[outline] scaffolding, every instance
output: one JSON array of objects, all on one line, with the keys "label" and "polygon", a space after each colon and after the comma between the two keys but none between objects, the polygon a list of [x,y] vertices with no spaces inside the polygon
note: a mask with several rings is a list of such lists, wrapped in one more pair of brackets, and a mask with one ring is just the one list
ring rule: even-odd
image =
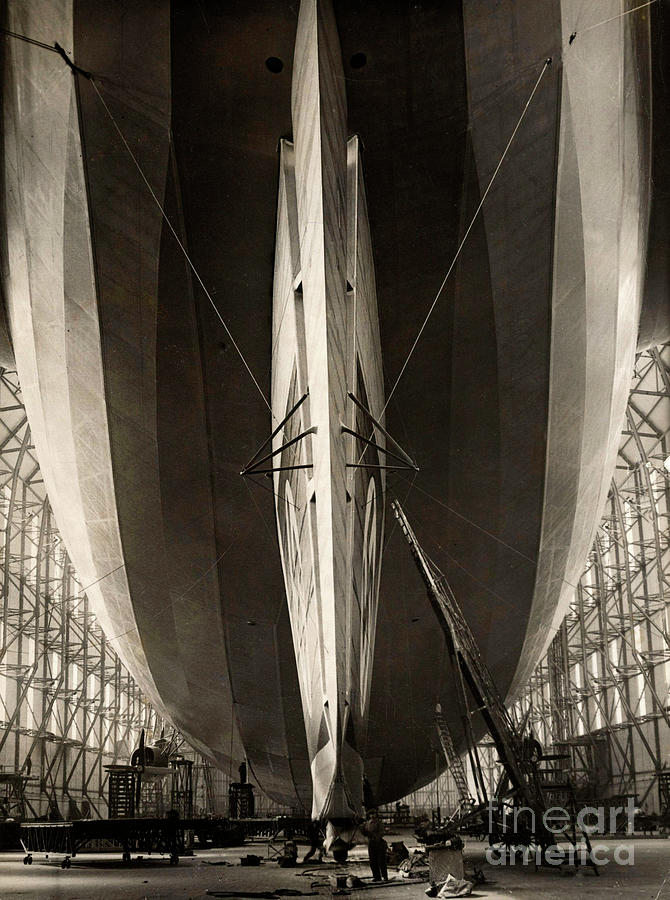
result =
[{"label": "scaffolding", "polygon": [[79,584],[53,518],[33,446],[16,373],[0,370],[0,550],[2,554],[2,610],[0,618],[0,777],[5,802],[19,818],[48,816],[56,818],[104,817],[107,813],[107,764],[128,761],[142,728],[158,735],[164,725],[108,643]]},{"label": "scaffolding", "polygon": [[[215,769],[159,716],[121,662],[98,624],[57,530],[35,452],[16,372],[0,368],[0,575],[3,581],[0,614],[0,818],[95,818],[108,816],[108,765],[128,765],[144,728],[148,744],[160,738],[163,731],[171,730],[173,749],[188,761],[184,765],[182,790],[181,805],[191,790],[194,814],[226,815],[232,773]],[[257,791],[257,814],[268,815],[291,812]]]},{"label": "scaffolding", "polygon": [[[567,757],[563,763],[581,800],[609,798],[614,801],[631,795],[647,813],[670,813],[669,771],[670,759],[670,521],[670,345],[645,351],[637,356],[615,471],[603,516],[567,614],[548,650],[513,707],[519,721],[526,719],[542,746]],[[460,790],[448,772],[406,799],[414,811],[429,812],[434,805],[455,806]],[[500,775],[497,754],[489,737],[480,743],[480,758],[489,785],[492,790]]]}]

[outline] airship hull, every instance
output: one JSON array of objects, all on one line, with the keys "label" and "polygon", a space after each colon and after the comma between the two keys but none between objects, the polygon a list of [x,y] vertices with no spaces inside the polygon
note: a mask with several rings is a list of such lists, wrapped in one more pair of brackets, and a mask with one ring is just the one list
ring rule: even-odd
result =
[{"label": "airship hull", "polygon": [[[290,98],[298,12],[289,4],[54,3],[34,0],[6,9],[6,28],[50,45],[57,41],[93,80],[72,71],[58,53],[6,37],[4,60],[5,302],[28,417],[55,514],[75,566],[108,635],[143,689],[195,745],[226,770],[245,754],[261,787],[281,802],[311,808],[313,774],[280,546],[275,497],[238,474],[272,432],[273,289],[281,172],[278,142],[295,140]],[[609,484],[637,340],[647,245],[652,147],[647,111],[651,98],[649,19],[635,14],[572,37],[582,4],[573,0],[511,3],[358,4],[333,4],[348,104],[343,137],[359,136],[378,307],[380,357],[388,396],[470,223],[471,230],[386,411],[385,427],[418,463],[421,472],[390,475],[385,488],[399,496],[419,539],[449,579],[502,691],[518,689],[550,641],[582,566]],[[402,796],[435,773],[433,709],[439,699],[448,716],[450,689],[441,635],[403,539],[389,527],[384,542],[362,764],[379,802]],[[593,25],[620,11],[618,2],[588,6]],[[480,214],[474,214],[501,159]]]}]

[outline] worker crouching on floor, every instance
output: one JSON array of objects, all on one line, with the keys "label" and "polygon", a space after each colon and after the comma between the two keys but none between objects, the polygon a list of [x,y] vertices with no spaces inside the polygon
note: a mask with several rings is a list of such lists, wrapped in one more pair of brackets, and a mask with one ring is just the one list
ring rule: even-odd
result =
[{"label": "worker crouching on floor", "polygon": [[295,867],[297,863],[298,852],[297,843],[293,840],[290,839],[285,841],[282,850],[277,858],[277,862],[280,867]]},{"label": "worker crouching on floor", "polygon": [[387,845],[384,839],[384,825],[378,814],[377,810],[371,809],[365,823],[362,827],[363,832],[367,838],[369,863],[374,881],[388,881],[387,866]]}]

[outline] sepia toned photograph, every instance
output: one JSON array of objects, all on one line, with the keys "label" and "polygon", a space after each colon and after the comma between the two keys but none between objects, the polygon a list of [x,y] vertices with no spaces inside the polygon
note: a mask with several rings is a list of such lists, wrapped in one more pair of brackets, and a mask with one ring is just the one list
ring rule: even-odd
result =
[{"label": "sepia toned photograph", "polygon": [[409,900],[466,896],[496,898],[670,897],[670,0],[0,0],[0,900],[331,897]]}]

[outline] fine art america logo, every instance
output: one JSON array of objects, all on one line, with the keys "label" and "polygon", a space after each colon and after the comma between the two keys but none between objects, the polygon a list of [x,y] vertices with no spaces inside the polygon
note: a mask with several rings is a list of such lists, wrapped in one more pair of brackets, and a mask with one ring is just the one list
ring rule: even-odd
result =
[{"label": "fine art america logo", "polygon": [[[507,808],[498,806],[496,799],[488,802],[488,819],[489,833],[497,833],[529,836],[544,832],[546,839],[544,852],[532,842],[532,848],[520,839],[518,845],[511,841],[508,853],[502,852],[499,847],[489,846],[486,851],[487,862],[492,865],[542,863],[546,865],[606,865],[613,862],[619,865],[634,865],[634,846],[628,843],[609,846],[601,843],[594,847],[589,848],[584,840],[578,840],[581,835],[616,833],[622,831],[620,814],[626,814],[626,834],[632,835],[634,818],[636,810],[634,799],[629,797],[625,807],[583,807],[574,817],[563,807],[551,807],[542,814],[540,828],[536,827],[535,812],[528,807]],[[573,823],[578,838],[576,846],[572,844]]]}]

